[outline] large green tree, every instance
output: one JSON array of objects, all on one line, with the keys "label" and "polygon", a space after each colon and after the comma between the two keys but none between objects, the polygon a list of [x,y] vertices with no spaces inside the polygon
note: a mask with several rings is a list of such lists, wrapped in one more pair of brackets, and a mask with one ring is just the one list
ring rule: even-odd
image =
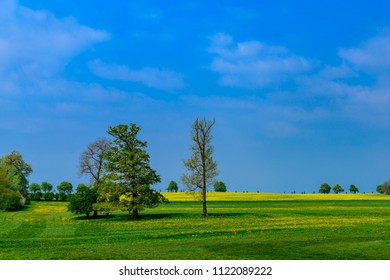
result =
[{"label": "large green tree", "polygon": [[12,211],[15,210],[19,209],[22,205],[21,200],[22,202],[22,197],[20,193],[19,192],[12,189],[11,186],[10,182],[8,178],[5,170],[1,169],[0,170],[0,210]]},{"label": "large green tree", "polygon": [[215,119],[209,120],[196,118],[192,126],[191,132],[192,144],[190,147],[192,154],[189,158],[183,161],[184,165],[188,171],[188,172],[181,177],[181,181],[190,192],[200,191],[202,198],[202,207],[203,209],[202,216],[208,216],[207,207],[207,199],[206,195],[208,187],[214,183],[214,179],[218,174],[217,164],[213,157],[214,148],[211,144],[212,136],[211,132],[215,123]]},{"label": "large green tree", "polygon": [[133,219],[137,219],[142,209],[155,207],[160,203],[168,200],[158,192],[152,189],[151,186],[161,181],[160,177],[150,165],[150,157],[146,150],[147,146],[147,142],[138,139],[138,134],[141,128],[132,123],[129,125],[122,124],[112,127],[110,126],[107,132],[114,138],[109,150],[104,155],[105,160],[103,167],[104,174],[103,177],[103,187],[98,189],[100,202],[108,202],[112,203],[113,207],[118,207],[119,209],[129,211]]},{"label": "large green tree", "polygon": [[26,163],[20,153],[16,151],[12,151],[11,153],[4,156],[0,158],[0,168],[5,174],[8,180],[9,184],[9,188],[13,189],[13,190],[18,192],[25,197],[27,196],[28,182],[27,178],[32,172],[32,168],[31,164]]}]

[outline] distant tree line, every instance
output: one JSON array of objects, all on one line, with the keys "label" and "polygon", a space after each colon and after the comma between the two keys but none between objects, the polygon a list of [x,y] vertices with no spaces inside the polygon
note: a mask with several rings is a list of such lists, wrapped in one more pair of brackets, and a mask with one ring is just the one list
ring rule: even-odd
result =
[{"label": "distant tree line", "polygon": [[55,200],[60,201],[66,201],[69,195],[72,193],[73,189],[73,185],[69,182],[64,181],[59,184],[56,188],[58,192],[53,192],[53,185],[45,181],[40,184],[40,185],[36,183],[31,183],[29,186],[29,195],[28,197],[32,200],[40,201],[39,200],[51,201]]},{"label": "distant tree line", "polygon": [[[334,193],[337,194],[345,192],[344,188],[343,188],[338,184],[337,184],[332,188],[328,183],[325,183],[321,184],[319,189],[319,193],[326,194],[330,193],[331,191],[332,189]],[[349,187],[349,192],[354,194],[359,193],[359,189],[354,185],[352,183]]]}]

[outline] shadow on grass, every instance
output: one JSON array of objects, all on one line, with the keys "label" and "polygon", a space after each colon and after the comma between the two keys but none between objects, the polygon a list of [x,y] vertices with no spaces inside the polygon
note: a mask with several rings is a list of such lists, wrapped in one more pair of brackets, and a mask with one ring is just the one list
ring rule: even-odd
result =
[{"label": "shadow on grass", "polygon": [[243,218],[244,216],[253,215],[259,218],[265,218],[272,217],[271,215],[263,214],[239,213],[209,213],[208,216],[204,216],[200,213],[141,213],[138,219],[132,219],[129,213],[124,212],[122,213],[118,213],[106,215],[103,214],[96,217],[90,216],[91,217],[81,216],[74,217],[75,220],[92,220],[90,221],[97,220],[109,220],[113,222],[136,221],[147,221],[151,220],[172,219],[182,218],[207,219],[213,219],[236,218]]}]

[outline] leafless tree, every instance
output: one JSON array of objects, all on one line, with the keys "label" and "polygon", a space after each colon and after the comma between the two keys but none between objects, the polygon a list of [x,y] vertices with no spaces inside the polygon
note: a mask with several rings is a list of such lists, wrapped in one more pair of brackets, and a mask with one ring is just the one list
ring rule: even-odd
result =
[{"label": "leafless tree", "polygon": [[190,147],[192,153],[191,157],[183,161],[184,165],[190,173],[184,174],[181,179],[182,182],[190,192],[195,192],[196,190],[200,190],[202,196],[203,206],[203,216],[208,216],[207,209],[206,199],[207,187],[213,184],[215,178],[218,174],[217,163],[213,159],[212,154],[213,156],[214,149],[211,144],[212,136],[211,131],[215,123],[215,119],[209,120],[196,118],[192,126],[191,135],[193,143]]},{"label": "leafless tree", "polygon": [[100,138],[88,144],[86,150],[84,150],[80,157],[79,174],[81,176],[90,176],[91,182],[91,186],[95,187],[99,185],[101,176],[102,169],[104,161],[103,154],[109,150],[111,143],[108,139],[104,138]]}]

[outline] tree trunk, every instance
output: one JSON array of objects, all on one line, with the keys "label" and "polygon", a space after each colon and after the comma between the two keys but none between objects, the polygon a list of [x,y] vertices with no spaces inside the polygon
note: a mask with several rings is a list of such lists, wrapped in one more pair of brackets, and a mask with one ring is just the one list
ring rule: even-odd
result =
[{"label": "tree trunk", "polygon": [[93,217],[96,218],[98,217],[98,211],[96,210],[94,210]]},{"label": "tree trunk", "polygon": [[134,219],[138,219],[139,217],[138,209],[134,209],[132,213],[132,214],[131,218]]},{"label": "tree trunk", "polygon": [[202,190],[203,202],[203,211],[202,216],[208,216],[207,210],[206,197],[206,190],[204,189]]}]

